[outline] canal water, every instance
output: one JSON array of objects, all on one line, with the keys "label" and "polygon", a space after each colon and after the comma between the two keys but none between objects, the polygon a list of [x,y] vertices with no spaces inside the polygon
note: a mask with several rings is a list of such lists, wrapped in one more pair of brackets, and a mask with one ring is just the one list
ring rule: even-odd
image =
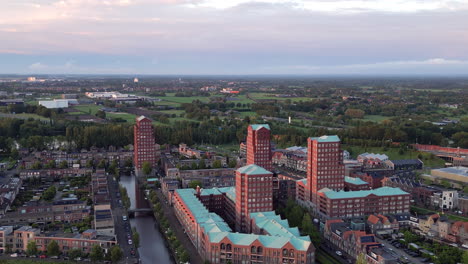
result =
[{"label": "canal water", "polygon": [[[140,237],[140,247],[138,250],[142,264],[151,264],[155,263],[160,264],[169,264],[173,263],[168,250],[165,245],[164,238],[155,225],[155,220],[153,216],[139,216],[130,219],[131,226],[136,228]],[[126,188],[131,201],[131,207],[133,208],[136,202],[135,193],[135,177],[121,175],[120,183]]]}]

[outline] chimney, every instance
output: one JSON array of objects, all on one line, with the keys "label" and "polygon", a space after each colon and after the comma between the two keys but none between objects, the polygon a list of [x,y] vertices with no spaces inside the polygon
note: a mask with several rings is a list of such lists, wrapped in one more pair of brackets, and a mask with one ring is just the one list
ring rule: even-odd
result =
[{"label": "chimney", "polygon": [[200,186],[197,185],[196,190],[197,196],[200,196],[201,192]]}]

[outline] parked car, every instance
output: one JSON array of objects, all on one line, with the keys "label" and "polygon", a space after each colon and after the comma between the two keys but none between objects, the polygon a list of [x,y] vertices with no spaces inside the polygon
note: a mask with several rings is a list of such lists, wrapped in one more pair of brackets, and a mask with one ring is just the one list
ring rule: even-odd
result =
[{"label": "parked car", "polygon": [[335,251],[336,255],[341,256],[343,255],[341,251],[336,251],[336,253]]},{"label": "parked car", "polygon": [[18,257],[18,254],[16,253],[14,253],[10,255],[10,257],[14,257],[14,258]]},{"label": "parked car", "polygon": [[45,259],[48,257],[45,255],[40,255],[39,258],[41,259]]},{"label": "parked car", "polygon": [[126,215],[125,215],[123,216],[122,217],[123,221],[127,221],[127,219],[128,219]]},{"label": "parked car", "polygon": [[134,244],[133,243],[133,242],[130,238],[128,241],[129,246],[130,245]]}]

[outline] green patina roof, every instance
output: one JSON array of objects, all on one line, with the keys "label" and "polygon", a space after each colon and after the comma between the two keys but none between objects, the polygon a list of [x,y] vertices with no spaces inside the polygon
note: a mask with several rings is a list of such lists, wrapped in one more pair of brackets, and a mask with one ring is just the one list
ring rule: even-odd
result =
[{"label": "green patina roof", "polygon": [[267,124],[252,124],[254,125],[249,125],[251,126],[253,130],[258,130],[262,128],[266,128],[266,129],[270,130],[270,126]]},{"label": "green patina roof", "polygon": [[338,136],[336,135],[323,135],[325,136],[317,137],[312,137],[310,138],[311,140],[315,140],[319,142],[325,143],[332,142],[339,142],[340,140]]},{"label": "green patina roof", "polygon": [[236,196],[235,187],[221,187],[223,188],[218,188],[218,189],[221,193],[225,193],[227,197],[231,199],[234,203],[236,200]]},{"label": "green patina roof", "polygon": [[273,173],[257,165],[253,164],[239,168],[240,169],[236,170],[243,174],[252,175],[258,175],[271,174]]},{"label": "green patina roof", "polygon": [[217,189],[219,188],[213,188],[211,189],[201,189],[201,190],[200,194],[203,195],[218,195],[222,193]]},{"label": "green patina roof", "polygon": [[[289,227],[287,220],[282,220],[280,216],[273,211],[268,212],[252,213],[251,217],[255,218],[260,228],[262,228],[271,235],[262,235],[238,233],[234,233],[223,219],[218,215],[214,213],[210,213],[196,197],[194,189],[177,189],[176,191],[195,217],[195,221],[203,228],[208,235],[211,242],[215,243],[219,243],[222,239],[227,238],[234,244],[247,246],[258,240],[264,247],[275,248],[281,248],[289,242],[297,250],[307,250],[312,244],[308,236],[300,236],[299,229]],[[235,187],[227,187],[223,188],[217,188],[214,190],[206,189],[204,193],[222,193],[226,192],[226,194],[235,193]]]},{"label": "green patina roof", "polygon": [[368,183],[359,178],[355,178],[347,176],[345,176],[344,181],[356,185],[363,185],[368,184]]},{"label": "green patina roof", "polygon": [[382,187],[372,190],[350,191],[346,192],[344,191],[334,191],[327,188],[320,190],[320,192],[323,192],[328,198],[333,199],[361,198],[364,197],[371,195],[383,196],[404,195],[409,193],[403,191],[399,188],[386,187]]}]

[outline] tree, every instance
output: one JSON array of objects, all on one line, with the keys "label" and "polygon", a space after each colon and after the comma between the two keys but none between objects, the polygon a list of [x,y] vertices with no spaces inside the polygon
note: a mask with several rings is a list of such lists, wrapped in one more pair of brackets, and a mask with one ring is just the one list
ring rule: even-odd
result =
[{"label": "tree", "polygon": [[450,188],[451,185],[449,181],[445,179],[444,178],[441,182],[442,186],[444,186],[444,188]]},{"label": "tree", "polygon": [[88,168],[93,168],[94,166],[94,160],[93,159],[89,159],[88,161],[87,159],[86,166]]},{"label": "tree", "polygon": [[346,110],[345,115],[353,118],[363,118],[363,117],[365,113],[363,110],[357,109],[351,109],[351,108]]},{"label": "tree", "polygon": [[5,248],[5,252],[8,254],[12,253],[13,252],[12,249],[12,245],[10,244],[6,244]]},{"label": "tree", "polygon": [[71,258],[69,259],[74,259],[78,258],[82,256],[82,252],[81,250],[77,248],[74,248],[68,251],[68,256]]},{"label": "tree", "polygon": [[45,166],[46,169],[51,169],[56,168],[56,164],[55,160],[50,160]]},{"label": "tree", "polygon": [[69,168],[68,167],[68,162],[65,160],[64,160],[60,162],[59,167],[61,169]]},{"label": "tree", "polygon": [[49,201],[53,200],[56,194],[56,190],[55,186],[51,186],[43,193],[42,197],[44,200]]},{"label": "tree", "polygon": [[215,168],[221,168],[222,166],[222,164],[220,160],[215,160],[213,163],[212,167]]},{"label": "tree", "polygon": [[465,250],[462,256],[462,262],[460,263],[467,264],[468,264],[468,251],[466,250]]},{"label": "tree", "polygon": [[97,167],[101,169],[105,168],[106,166],[106,162],[103,158],[98,164]]},{"label": "tree", "polygon": [[190,256],[186,250],[182,250],[184,251],[180,254],[180,260],[182,263],[186,263],[189,262],[190,258]]},{"label": "tree", "polygon": [[100,110],[98,111],[97,111],[96,115],[97,117],[102,119],[106,119],[106,113],[104,111]]},{"label": "tree", "polygon": [[237,161],[236,160],[232,158],[231,160],[230,158],[229,165],[227,165],[231,168],[235,168],[237,165]]},{"label": "tree", "polygon": [[94,262],[102,261],[104,258],[103,250],[99,244],[94,244],[92,248],[90,254],[90,259]]},{"label": "tree", "polygon": [[132,167],[133,166],[133,162],[131,158],[130,158],[126,160],[125,161],[124,166],[128,168]]},{"label": "tree", "polygon": [[135,227],[133,227],[132,230],[132,237],[133,243],[135,247],[135,248],[139,248],[140,239],[139,234]]},{"label": "tree", "polygon": [[60,251],[58,243],[54,240],[52,240],[47,246],[47,254],[50,256],[56,256],[60,255]]},{"label": "tree", "polygon": [[365,255],[364,253],[360,253],[357,258],[356,260],[356,264],[367,264],[366,257],[365,259]]},{"label": "tree", "polygon": [[202,182],[199,180],[193,180],[192,182],[191,180],[188,186],[190,188],[196,189],[198,187],[196,186],[202,187]]},{"label": "tree", "polygon": [[111,259],[111,260],[113,263],[117,263],[122,257],[122,250],[117,246],[113,246],[110,251]]},{"label": "tree", "polygon": [[144,175],[149,175],[152,171],[152,166],[150,162],[146,161],[144,162],[143,163],[142,168]]},{"label": "tree", "polygon": [[206,163],[204,158],[202,158],[199,163],[198,166],[199,169],[206,169]]},{"label": "tree", "polygon": [[36,255],[38,251],[37,246],[35,241],[29,241],[27,245],[27,248],[26,253],[28,256],[35,255]]}]

